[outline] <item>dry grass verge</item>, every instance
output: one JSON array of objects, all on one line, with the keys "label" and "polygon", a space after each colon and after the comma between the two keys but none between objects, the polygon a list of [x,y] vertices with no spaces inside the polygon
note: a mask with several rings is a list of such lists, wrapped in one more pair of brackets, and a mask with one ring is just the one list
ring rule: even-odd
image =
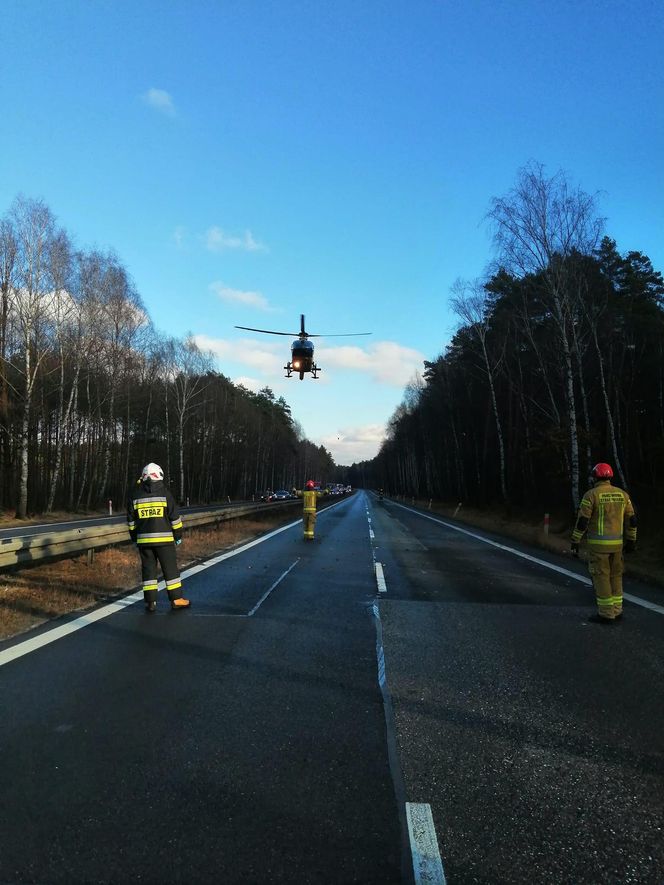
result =
[{"label": "dry grass verge", "polygon": [[[96,552],[92,564],[88,566],[87,555],[50,562],[0,574],[0,639],[11,637],[58,616],[89,609],[103,602],[119,597],[140,586],[140,563],[135,547],[129,544]],[[262,514],[259,518],[230,520],[222,523],[217,527],[205,527],[189,530],[178,552],[178,561],[182,570],[193,563],[219,552],[230,549],[271,529],[299,517],[299,513],[275,513]]]}]

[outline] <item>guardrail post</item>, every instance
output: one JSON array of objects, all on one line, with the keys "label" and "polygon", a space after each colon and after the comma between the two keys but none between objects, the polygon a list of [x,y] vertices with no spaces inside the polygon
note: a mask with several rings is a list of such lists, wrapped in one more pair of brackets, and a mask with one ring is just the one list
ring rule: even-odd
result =
[{"label": "guardrail post", "polygon": [[87,564],[89,567],[93,565],[94,559],[94,548],[88,548],[87,553]]}]

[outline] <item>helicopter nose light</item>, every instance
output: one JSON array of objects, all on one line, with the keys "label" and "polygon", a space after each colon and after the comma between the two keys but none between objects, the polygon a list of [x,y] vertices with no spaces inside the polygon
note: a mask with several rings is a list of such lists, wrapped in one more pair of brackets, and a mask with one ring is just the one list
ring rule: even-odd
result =
[{"label": "helicopter nose light", "polygon": [[299,360],[295,360],[293,363],[293,367],[296,369],[299,369],[300,367],[300,362]]}]

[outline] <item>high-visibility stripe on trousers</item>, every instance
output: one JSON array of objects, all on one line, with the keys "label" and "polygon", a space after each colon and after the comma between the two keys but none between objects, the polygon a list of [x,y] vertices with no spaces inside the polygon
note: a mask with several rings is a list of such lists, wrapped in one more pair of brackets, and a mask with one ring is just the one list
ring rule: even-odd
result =
[{"label": "high-visibility stripe on trousers", "polygon": [[305,510],[303,514],[304,538],[310,540],[314,538],[314,533],[316,518],[317,515],[315,510],[311,511]]},{"label": "high-visibility stripe on trousers", "polygon": [[175,544],[166,545],[160,544],[152,546],[143,545],[138,548],[141,560],[142,576],[142,586],[146,602],[156,602],[158,582],[158,565],[160,565],[163,575],[169,600],[172,601],[182,596],[182,585],[177,561]]},{"label": "high-visibility stripe on trousers", "polygon": [[588,551],[588,568],[592,579],[595,592],[598,613],[601,617],[611,620],[622,613],[623,599],[623,588],[622,579],[624,568],[624,562],[622,550],[608,553],[599,553],[593,550]]}]

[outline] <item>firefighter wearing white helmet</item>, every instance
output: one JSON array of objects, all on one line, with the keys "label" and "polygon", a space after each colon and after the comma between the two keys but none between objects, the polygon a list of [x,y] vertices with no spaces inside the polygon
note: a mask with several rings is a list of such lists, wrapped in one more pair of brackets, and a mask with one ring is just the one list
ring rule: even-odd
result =
[{"label": "firefighter wearing white helmet", "polygon": [[595,591],[597,614],[590,619],[607,625],[622,617],[623,595],[622,579],[624,567],[623,547],[627,553],[635,551],[637,534],[637,519],[629,493],[611,484],[613,470],[609,464],[601,462],[595,465],[592,472],[593,486],[584,495],[579,507],[576,524],[572,534],[571,553],[576,556],[581,538],[586,535],[588,554],[588,566]]},{"label": "firefighter wearing white helmet", "polygon": [[164,482],[164,473],[160,466],[152,462],[144,467],[140,478],[128,496],[127,511],[127,521],[130,537],[137,544],[141,560],[143,590],[146,610],[153,613],[156,609],[158,584],[158,564],[161,567],[171,608],[176,611],[189,607],[190,602],[182,597],[182,587],[175,547],[182,542],[183,525],[176,502]]}]

